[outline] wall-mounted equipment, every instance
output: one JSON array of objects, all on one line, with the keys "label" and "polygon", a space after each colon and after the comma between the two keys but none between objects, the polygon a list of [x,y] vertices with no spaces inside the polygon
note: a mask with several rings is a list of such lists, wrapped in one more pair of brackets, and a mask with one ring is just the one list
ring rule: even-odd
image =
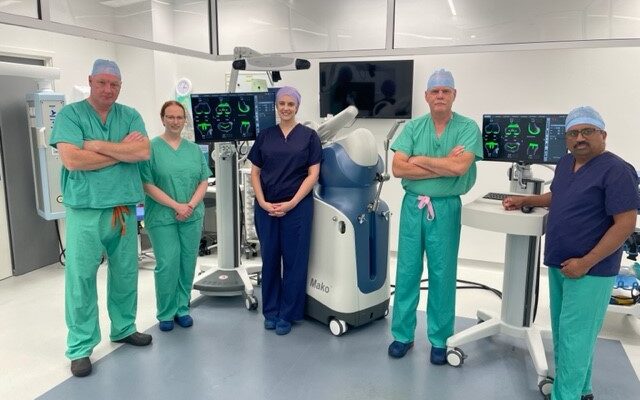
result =
[{"label": "wall-mounted equipment", "polygon": [[60,186],[61,162],[58,151],[49,145],[50,136],[56,116],[65,103],[64,95],[47,91],[42,92],[30,93],[26,96],[28,115],[31,150],[35,188],[37,212],[43,219],[50,220],[64,218],[65,211],[62,201],[62,194]]}]

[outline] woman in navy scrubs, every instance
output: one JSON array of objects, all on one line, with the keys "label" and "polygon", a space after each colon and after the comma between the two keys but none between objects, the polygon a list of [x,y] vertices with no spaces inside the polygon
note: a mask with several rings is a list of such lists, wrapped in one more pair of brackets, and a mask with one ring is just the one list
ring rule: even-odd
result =
[{"label": "woman in navy scrubs", "polygon": [[291,331],[292,322],[303,318],[313,209],[312,188],[318,180],[322,150],[320,140],[315,131],[296,122],[296,114],[299,108],[301,97],[296,88],[284,87],[276,93],[276,109],[280,120],[279,124],[260,132],[248,156],[253,165],[251,172],[252,185],[255,192],[255,222],[261,249],[262,263],[262,298],[265,329],[275,330],[277,335],[285,335]]}]

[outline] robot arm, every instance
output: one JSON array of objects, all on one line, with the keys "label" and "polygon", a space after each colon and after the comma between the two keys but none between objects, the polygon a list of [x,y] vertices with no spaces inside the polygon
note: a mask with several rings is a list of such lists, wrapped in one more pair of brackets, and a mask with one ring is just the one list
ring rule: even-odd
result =
[{"label": "robot arm", "polygon": [[354,106],[349,106],[342,111],[321,124],[318,126],[317,132],[320,138],[321,142],[325,142],[331,139],[344,127],[352,123],[355,119],[358,113],[358,109]]}]

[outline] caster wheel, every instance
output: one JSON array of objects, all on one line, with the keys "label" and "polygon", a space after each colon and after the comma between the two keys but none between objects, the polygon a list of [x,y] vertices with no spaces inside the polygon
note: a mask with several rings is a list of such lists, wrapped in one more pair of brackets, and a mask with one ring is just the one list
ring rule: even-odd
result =
[{"label": "caster wheel", "polygon": [[247,296],[245,299],[245,307],[250,311],[256,310],[258,307],[258,301],[256,297],[254,296]]},{"label": "caster wheel", "polygon": [[332,318],[329,323],[329,328],[331,332],[334,336],[340,336],[347,332],[348,328],[346,322],[335,318]]},{"label": "caster wheel", "polygon": [[448,364],[454,367],[459,367],[464,363],[464,359],[467,357],[464,352],[460,349],[456,347],[454,347],[454,348],[448,351],[446,359]]},{"label": "caster wheel", "polygon": [[554,378],[548,377],[545,378],[539,381],[538,386],[540,392],[545,398],[545,399],[549,398],[552,390]]},{"label": "caster wheel", "polygon": [[389,314],[389,309],[387,308],[384,313],[384,317],[388,316]]}]

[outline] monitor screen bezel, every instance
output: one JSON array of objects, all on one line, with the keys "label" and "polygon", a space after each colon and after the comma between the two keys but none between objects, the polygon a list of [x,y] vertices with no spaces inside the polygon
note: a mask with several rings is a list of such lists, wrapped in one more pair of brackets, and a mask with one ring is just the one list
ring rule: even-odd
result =
[{"label": "monitor screen bezel", "polygon": [[195,110],[197,99],[205,96],[208,97],[222,97],[226,96],[230,97],[253,96],[254,98],[254,105],[257,104],[259,96],[269,96],[273,102],[274,106],[274,126],[277,122],[275,107],[275,92],[267,90],[269,91],[253,92],[230,92],[208,93],[194,93],[190,95],[191,103],[191,114],[194,131],[194,142],[200,145],[220,143],[240,143],[248,141],[255,141],[260,130],[267,128],[267,126],[256,128],[252,135],[249,137],[235,137],[231,140],[227,139],[220,139],[216,138],[212,139],[203,139],[201,134],[199,134],[195,118]]},{"label": "monitor screen bezel", "polygon": [[[408,59],[400,60],[380,60],[358,61],[346,61],[324,62],[319,62],[319,108],[320,116],[323,117],[332,113],[332,101],[326,99],[330,95],[329,88],[331,85],[330,77],[325,77],[328,81],[323,84],[323,73],[333,67],[338,69],[342,66],[348,66],[356,69],[360,69],[364,66],[373,65],[381,65],[387,67],[395,64],[396,65],[402,66],[401,75],[406,75],[407,79],[406,85],[399,87],[396,84],[397,89],[402,89],[402,99],[408,102],[407,107],[408,113],[400,115],[365,115],[361,109],[356,118],[369,119],[410,119],[413,115],[413,89],[414,85],[413,80],[414,68],[414,60]],[[374,84],[375,80],[353,80],[349,83],[356,84],[369,83]],[[379,84],[375,84],[374,91],[374,96],[380,91]],[[373,109],[379,100],[375,98],[371,100]],[[343,110],[337,110],[332,114],[336,114]],[[336,77],[331,77],[334,81]]]},{"label": "monitor screen bezel", "polygon": [[[485,119],[488,117],[509,117],[526,118],[531,117],[535,118],[550,117],[560,118],[563,122],[566,118],[567,114],[559,113],[522,113],[518,114],[512,113],[513,114],[503,113],[488,113],[482,115],[481,134],[481,138],[483,150],[483,161],[515,163],[522,165],[531,165],[535,164],[544,165],[556,165],[560,159],[547,161],[543,159],[534,161],[530,160],[499,158],[487,158],[485,155],[485,138],[484,134],[485,128]],[[563,156],[569,153],[565,143],[565,152]]]}]

